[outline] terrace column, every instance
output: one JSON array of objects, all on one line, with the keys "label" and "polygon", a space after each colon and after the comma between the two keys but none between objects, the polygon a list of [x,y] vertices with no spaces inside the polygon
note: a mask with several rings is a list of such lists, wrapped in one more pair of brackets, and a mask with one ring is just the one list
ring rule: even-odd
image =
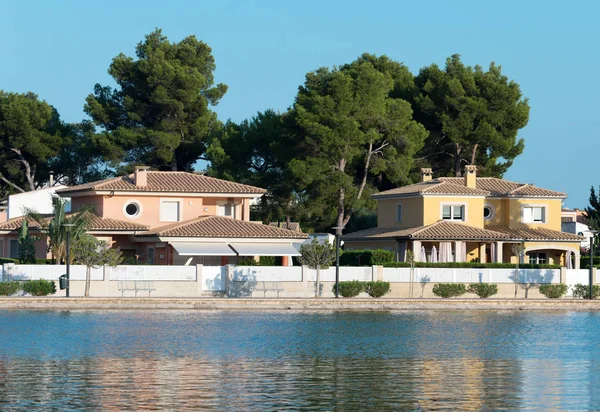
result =
[{"label": "terrace column", "polygon": [[480,263],[487,263],[486,248],[487,244],[485,243],[483,243],[479,245],[479,257]]},{"label": "terrace column", "polygon": [[503,261],[503,242],[498,241],[497,243],[496,241],[496,263],[502,263]]},{"label": "terrace column", "polygon": [[421,241],[415,240],[413,240],[413,248],[412,248],[415,262],[420,261],[420,257]]}]

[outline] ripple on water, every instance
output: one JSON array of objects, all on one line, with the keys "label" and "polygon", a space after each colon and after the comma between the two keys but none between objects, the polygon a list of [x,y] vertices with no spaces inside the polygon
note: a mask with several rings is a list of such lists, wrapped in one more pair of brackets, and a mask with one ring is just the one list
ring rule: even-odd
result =
[{"label": "ripple on water", "polygon": [[237,410],[439,410],[587,410],[600,408],[600,396],[595,395],[600,384],[599,364],[600,316],[594,313],[538,313],[443,311],[387,313],[278,313],[155,311],[100,312],[96,311],[33,312],[0,312],[0,410],[25,410],[36,408],[52,410],[184,409]]}]

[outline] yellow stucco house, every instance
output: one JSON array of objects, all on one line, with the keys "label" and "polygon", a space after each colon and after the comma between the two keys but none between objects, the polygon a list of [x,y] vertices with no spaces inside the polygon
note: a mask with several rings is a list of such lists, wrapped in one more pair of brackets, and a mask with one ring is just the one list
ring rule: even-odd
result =
[{"label": "yellow stucco house", "polygon": [[580,245],[582,237],[561,231],[561,204],[567,194],[537,187],[531,184],[522,184],[496,178],[477,177],[477,166],[466,166],[464,177],[442,177],[433,179],[431,169],[421,169],[422,182],[381,192],[372,196],[378,201],[378,226],[374,228],[348,234],[343,237],[346,249],[387,249],[395,252],[398,261],[405,261],[407,251],[412,250],[417,261],[440,262],[466,262],[470,261],[516,263],[519,259],[519,247],[524,251],[520,255],[521,263],[556,264],[579,269]]}]

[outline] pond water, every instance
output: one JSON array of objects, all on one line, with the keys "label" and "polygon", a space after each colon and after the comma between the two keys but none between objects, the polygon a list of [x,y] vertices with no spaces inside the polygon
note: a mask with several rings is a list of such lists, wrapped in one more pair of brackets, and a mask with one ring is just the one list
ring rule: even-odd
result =
[{"label": "pond water", "polygon": [[134,409],[277,410],[600,410],[600,314],[589,312],[548,312],[438,311],[378,313],[216,312],[188,311],[0,311],[0,410],[130,410]]}]

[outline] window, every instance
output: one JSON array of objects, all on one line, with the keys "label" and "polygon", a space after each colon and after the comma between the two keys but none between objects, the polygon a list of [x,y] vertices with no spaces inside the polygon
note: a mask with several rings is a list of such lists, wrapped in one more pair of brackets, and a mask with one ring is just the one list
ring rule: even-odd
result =
[{"label": "window", "polygon": [[442,210],[442,219],[447,220],[464,220],[464,205],[443,205]]},{"label": "window", "polygon": [[547,257],[546,252],[533,252],[529,253],[529,263],[532,264],[546,264],[547,262]]},{"label": "window", "polygon": [[493,215],[493,210],[491,206],[484,206],[483,212],[484,218],[485,219],[490,219]]},{"label": "window", "polygon": [[397,204],[396,213],[396,221],[398,222],[402,222],[402,204]]},{"label": "window", "polygon": [[10,240],[10,258],[17,259],[19,258],[19,244],[18,240]]},{"label": "window", "polygon": [[574,222],[576,221],[573,217],[569,216],[562,216],[561,218],[561,222],[565,223],[570,222]]},{"label": "window", "polygon": [[234,204],[230,203],[222,203],[218,205],[218,215],[221,216],[230,217],[235,218],[235,211]]},{"label": "window", "polygon": [[160,221],[167,222],[175,222],[180,221],[180,202],[171,200],[162,200],[160,206]]},{"label": "window", "polygon": [[131,219],[138,218],[141,213],[141,208],[140,204],[135,201],[129,201],[125,203],[123,210],[125,216]]},{"label": "window", "polygon": [[523,223],[545,223],[545,207],[539,206],[527,206],[523,208]]}]

